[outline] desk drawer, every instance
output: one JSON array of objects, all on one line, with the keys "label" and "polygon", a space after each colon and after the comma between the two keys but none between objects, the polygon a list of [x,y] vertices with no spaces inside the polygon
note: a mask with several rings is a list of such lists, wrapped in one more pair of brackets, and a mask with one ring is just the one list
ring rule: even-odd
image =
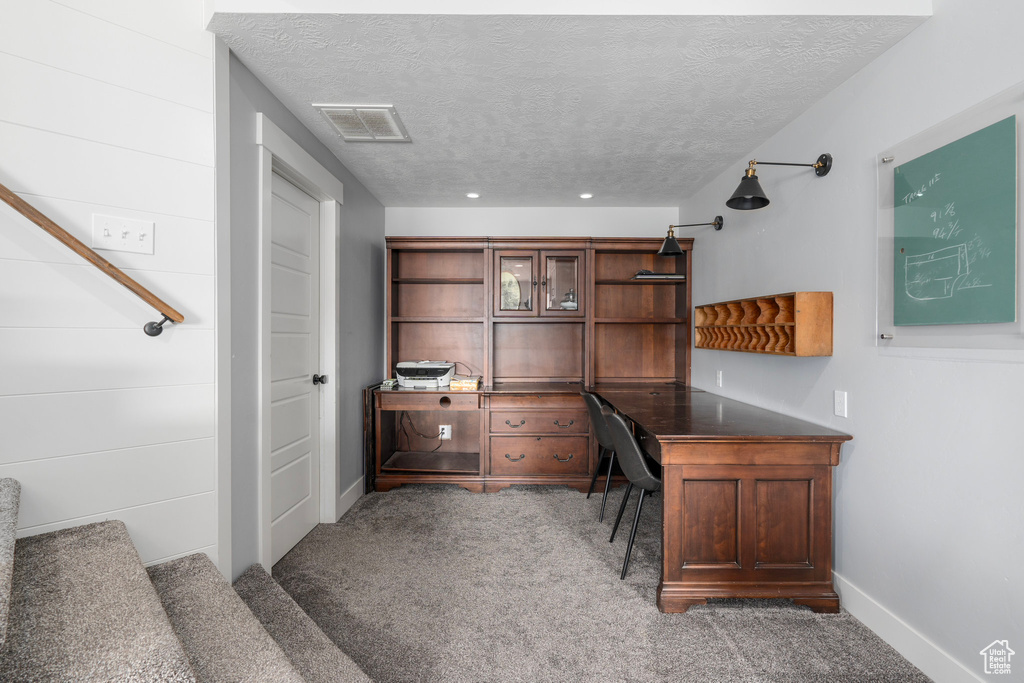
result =
[{"label": "desk drawer", "polygon": [[588,471],[587,445],[589,440],[584,437],[531,436],[533,437],[491,437],[490,444],[491,475],[527,475],[585,475]]},{"label": "desk drawer", "polygon": [[492,411],[490,415],[490,432],[497,434],[515,434],[528,433],[551,434],[585,434],[589,433],[588,417],[585,411],[562,410],[538,411]]},{"label": "desk drawer", "polygon": [[432,393],[417,393],[401,391],[381,392],[377,394],[380,410],[405,411],[442,410],[463,411],[477,410],[479,406],[479,395],[475,393],[469,394],[430,392]]},{"label": "desk drawer", "polygon": [[585,410],[586,407],[581,396],[570,394],[535,394],[513,395],[500,395],[492,394],[489,399],[491,409],[504,410],[521,408],[534,409],[566,409]]}]

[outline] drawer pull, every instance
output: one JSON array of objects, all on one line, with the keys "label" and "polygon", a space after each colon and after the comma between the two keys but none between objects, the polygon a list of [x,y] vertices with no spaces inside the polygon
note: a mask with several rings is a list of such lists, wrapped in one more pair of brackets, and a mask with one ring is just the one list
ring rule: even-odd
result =
[{"label": "drawer pull", "polygon": [[568,454],[568,457],[562,460],[556,452],[553,456],[557,461],[562,462],[566,462],[570,461],[573,457],[572,453]]},{"label": "drawer pull", "polygon": [[567,428],[573,425],[574,424],[574,420],[570,419],[568,423],[564,425],[560,424],[559,420],[556,419],[553,424],[561,428]]},{"label": "drawer pull", "polygon": [[522,419],[518,425],[515,425],[511,424],[510,420],[507,419],[504,423],[513,429],[519,428],[525,425],[525,419]]},{"label": "drawer pull", "polygon": [[513,458],[509,453],[505,453],[504,457],[510,461],[513,462],[517,462],[522,460],[525,458],[525,454],[520,454],[518,458]]}]

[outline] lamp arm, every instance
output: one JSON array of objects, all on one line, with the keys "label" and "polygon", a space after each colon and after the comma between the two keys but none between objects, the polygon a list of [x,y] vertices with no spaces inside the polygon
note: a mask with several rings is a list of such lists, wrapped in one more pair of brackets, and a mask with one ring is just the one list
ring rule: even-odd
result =
[{"label": "lamp arm", "polygon": [[714,226],[716,230],[721,230],[723,226],[723,218],[720,214],[711,222],[690,224],[670,225],[669,229],[685,227],[693,227],[709,225]]},{"label": "lamp arm", "polygon": [[832,155],[829,153],[822,153],[814,163],[765,162],[751,159],[747,173],[748,176],[753,176],[755,165],[797,166],[796,167],[813,167],[817,176],[823,176],[828,174],[832,166]]},{"label": "lamp arm", "polygon": [[767,165],[790,166],[812,167],[816,167],[819,165],[816,163],[814,164],[802,163],[770,162],[756,161],[754,163],[758,165]]}]

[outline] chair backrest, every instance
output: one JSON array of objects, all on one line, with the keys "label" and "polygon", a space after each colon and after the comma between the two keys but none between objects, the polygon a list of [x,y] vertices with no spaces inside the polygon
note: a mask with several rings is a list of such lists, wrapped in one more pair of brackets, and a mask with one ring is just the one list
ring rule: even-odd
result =
[{"label": "chair backrest", "polygon": [[604,406],[602,412],[610,433],[620,468],[632,484],[648,491],[654,491],[660,488],[660,478],[652,473],[647,463],[645,454],[637,442],[627,421],[609,407]]},{"label": "chair backrest", "polygon": [[603,403],[597,395],[584,391],[580,391],[581,395],[584,399],[588,412],[590,422],[596,437],[600,445],[606,449],[611,450],[615,450],[609,430],[602,412]]}]

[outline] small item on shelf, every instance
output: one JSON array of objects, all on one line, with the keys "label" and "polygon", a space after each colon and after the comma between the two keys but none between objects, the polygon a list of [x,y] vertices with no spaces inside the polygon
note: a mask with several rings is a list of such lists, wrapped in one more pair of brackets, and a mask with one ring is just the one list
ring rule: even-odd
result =
[{"label": "small item on shelf", "polygon": [[563,298],[559,305],[562,310],[578,310],[578,305],[577,296],[573,288],[570,288]]},{"label": "small item on shelf", "polygon": [[656,280],[685,280],[686,276],[681,274],[671,273],[655,273],[645,269],[641,269],[630,279],[643,280],[647,279]]},{"label": "small item on shelf", "polygon": [[481,377],[479,376],[453,375],[448,390],[457,391],[461,390],[466,391],[476,391],[480,389]]},{"label": "small item on shelf", "polygon": [[394,389],[397,385],[397,379],[393,378],[389,378],[383,380],[381,384],[381,389]]}]

